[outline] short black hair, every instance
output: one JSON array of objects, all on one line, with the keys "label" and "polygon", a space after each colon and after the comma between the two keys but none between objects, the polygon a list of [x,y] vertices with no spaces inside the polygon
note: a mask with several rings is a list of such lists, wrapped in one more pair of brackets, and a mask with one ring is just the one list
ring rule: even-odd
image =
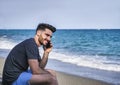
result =
[{"label": "short black hair", "polygon": [[54,33],[56,30],[57,29],[53,26],[49,24],[45,23],[40,23],[37,27],[36,32],[39,30],[43,30],[48,29],[52,31]]}]

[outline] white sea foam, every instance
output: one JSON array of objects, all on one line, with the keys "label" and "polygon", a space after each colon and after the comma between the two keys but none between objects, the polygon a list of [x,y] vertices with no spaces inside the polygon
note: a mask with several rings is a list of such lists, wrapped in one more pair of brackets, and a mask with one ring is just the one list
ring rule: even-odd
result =
[{"label": "white sea foam", "polygon": [[2,36],[4,37],[0,37],[0,49],[11,49],[17,44],[15,43],[10,39],[6,38],[6,36]]},{"label": "white sea foam", "polygon": [[120,63],[118,65],[113,63],[114,64],[110,63],[109,64],[104,62],[112,62],[102,58],[104,56],[99,56],[95,55],[97,56],[82,55],[76,56],[70,55],[60,54],[62,53],[51,52],[50,57],[52,59],[60,60],[60,61],[69,63],[74,64],[79,66],[83,66],[92,68],[105,70],[114,71],[119,71],[120,73],[120,65],[119,67]]}]

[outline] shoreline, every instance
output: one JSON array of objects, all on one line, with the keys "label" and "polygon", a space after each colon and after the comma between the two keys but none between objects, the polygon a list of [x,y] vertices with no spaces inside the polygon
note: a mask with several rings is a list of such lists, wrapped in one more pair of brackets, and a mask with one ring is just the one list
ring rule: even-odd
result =
[{"label": "shoreline", "polygon": [[[109,85],[120,85],[120,81],[119,81],[120,79],[120,75],[119,77],[120,73],[120,72],[116,72],[103,70],[91,68],[81,66],[73,65],[75,64],[65,63],[58,60],[50,59],[49,60],[47,65],[47,69],[52,69],[59,72],[70,75],[78,77],[92,80],[96,81],[103,82]],[[96,83],[95,85],[97,85]]]}]

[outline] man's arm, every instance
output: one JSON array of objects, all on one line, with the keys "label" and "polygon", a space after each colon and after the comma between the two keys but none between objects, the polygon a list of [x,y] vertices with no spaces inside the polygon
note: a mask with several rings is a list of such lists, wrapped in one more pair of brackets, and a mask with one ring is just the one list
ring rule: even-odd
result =
[{"label": "man's arm", "polygon": [[46,65],[48,60],[48,56],[51,51],[53,46],[52,47],[52,43],[50,43],[50,45],[47,49],[45,45],[45,47],[43,47],[44,51],[44,53],[41,61],[39,65],[40,67],[40,68],[44,69]]},{"label": "man's arm", "polygon": [[46,71],[39,67],[39,63],[37,59],[29,59],[28,61],[30,68],[31,69],[33,74],[36,74],[47,73]]},{"label": "man's arm", "polygon": [[44,53],[41,61],[39,63],[37,59],[29,59],[28,62],[31,69],[33,73],[34,74],[47,73],[49,73],[45,70],[44,69],[46,65],[48,60],[48,56],[52,49],[52,43],[49,48],[44,48]]},{"label": "man's arm", "polygon": [[39,65],[40,67],[40,68],[44,69],[47,63],[48,59],[49,52],[48,54],[48,52],[44,52],[42,59]]}]

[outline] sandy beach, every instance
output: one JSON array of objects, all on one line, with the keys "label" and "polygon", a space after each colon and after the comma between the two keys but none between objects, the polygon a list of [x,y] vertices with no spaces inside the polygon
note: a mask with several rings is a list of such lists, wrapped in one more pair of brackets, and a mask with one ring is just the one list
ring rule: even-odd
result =
[{"label": "sandy beach", "polygon": [[85,78],[78,76],[73,75],[60,72],[57,72],[57,76],[59,84],[60,85],[113,85],[111,84],[110,84],[96,80],[91,79],[87,78]]},{"label": "sandy beach", "polygon": [[5,59],[4,58],[0,58],[0,85],[1,85],[2,79],[2,74],[4,63]]},{"label": "sandy beach", "polygon": [[[111,84],[110,84],[100,81],[88,78],[86,78],[74,75],[70,74],[62,73],[64,72],[58,72],[57,70],[57,77],[59,85],[113,85]],[[2,71],[5,59],[4,58],[0,58],[0,79],[2,76]],[[1,78],[0,81],[1,82]],[[1,84],[2,83],[0,83],[0,84]]]},{"label": "sandy beach", "polygon": [[2,73],[4,64],[5,59],[4,58],[0,58],[0,79],[2,77]]}]

